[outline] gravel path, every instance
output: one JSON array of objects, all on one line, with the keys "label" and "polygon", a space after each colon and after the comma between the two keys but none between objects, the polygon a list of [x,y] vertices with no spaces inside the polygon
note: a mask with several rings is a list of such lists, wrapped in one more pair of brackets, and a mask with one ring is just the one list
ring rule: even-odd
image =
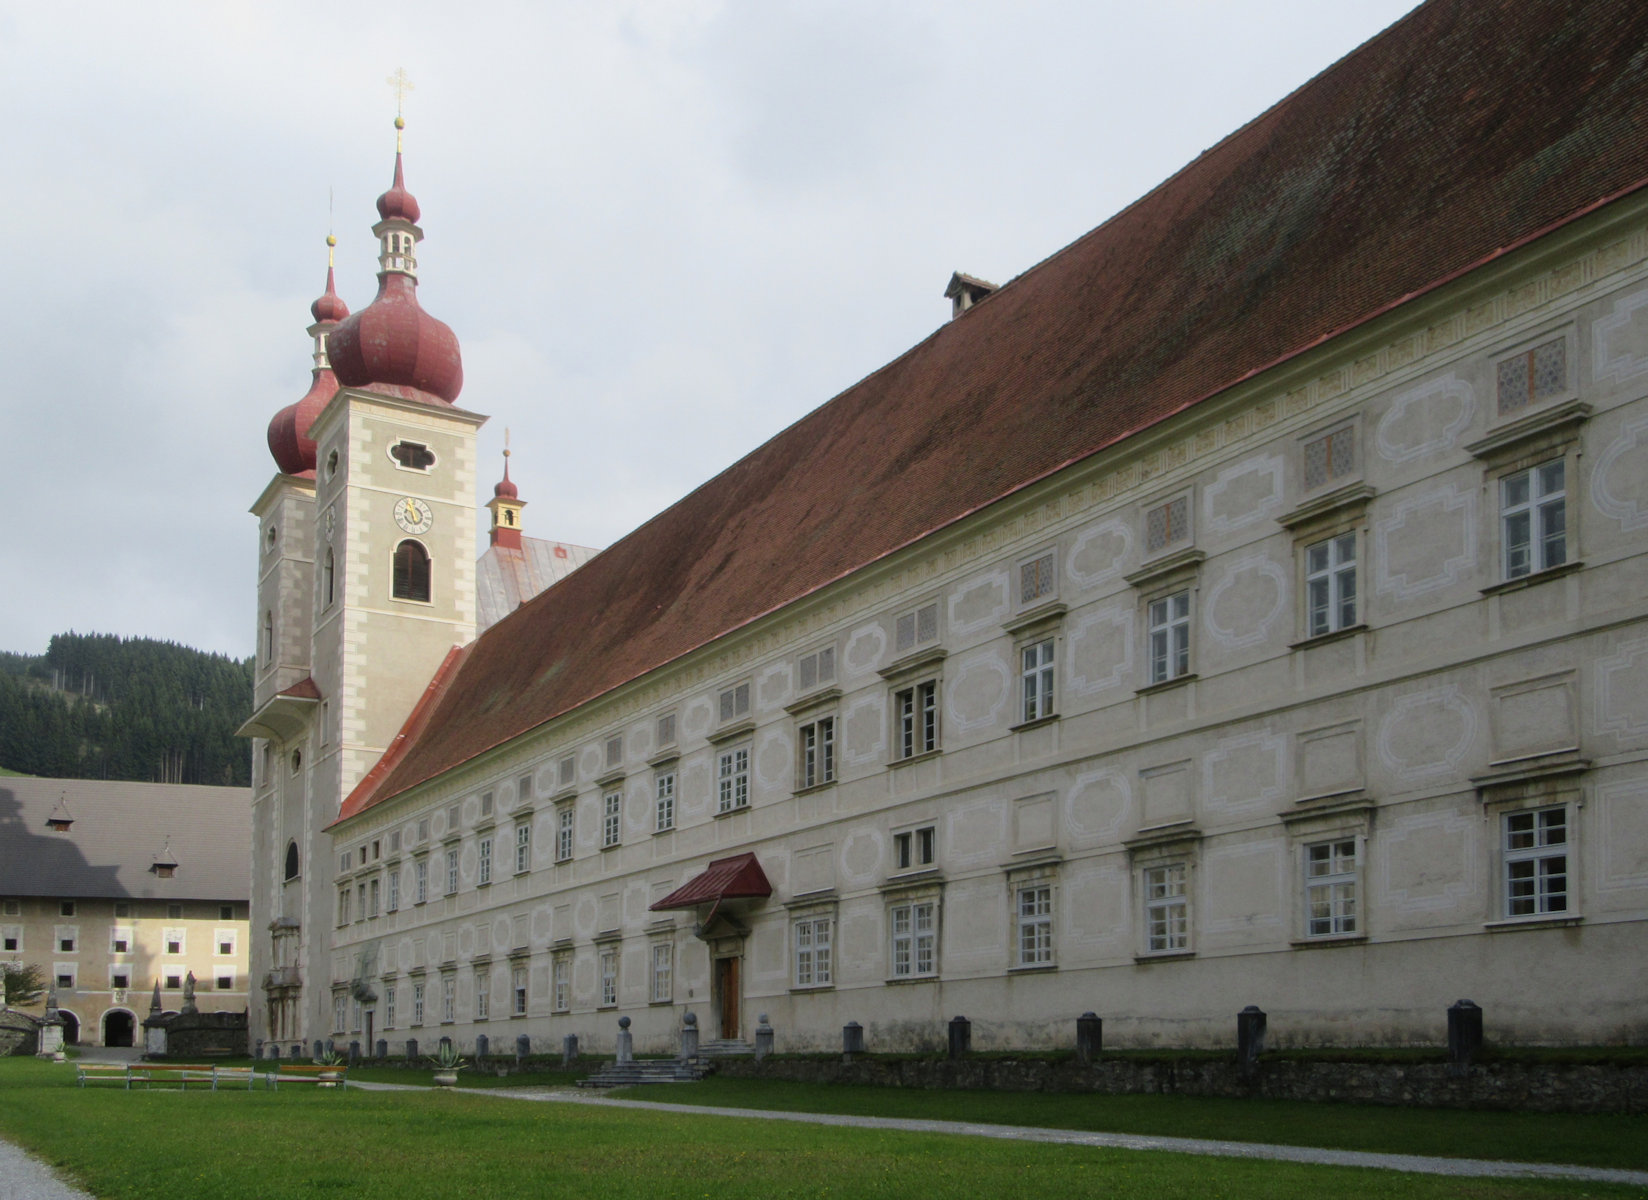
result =
[{"label": "gravel path", "polygon": [[44,1164],[20,1148],[4,1140],[0,1140],[0,1200],[94,1200],[89,1194],[62,1181]]},{"label": "gravel path", "polygon": [[[584,1090],[468,1089],[464,1094],[506,1099],[632,1108],[666,1112],[807,1123],[844,1127],[977,1136],[1011,1140],[1393,1170],[1424,1174],[1463,1177],[1542,1178],[1648,1186],[1648,1172],[1598,1167],[1420,1156],[1256,1143],[1011,1126],[978,1123],[732,1108],[617,1099]],[[350,1083],[349,1087],[420,1090],[406,1085]]]}]

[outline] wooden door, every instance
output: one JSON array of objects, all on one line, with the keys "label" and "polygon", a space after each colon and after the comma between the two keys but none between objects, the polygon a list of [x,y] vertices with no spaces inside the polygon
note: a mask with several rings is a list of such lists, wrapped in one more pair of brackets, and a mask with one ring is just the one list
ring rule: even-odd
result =
[{"label": "wooden door", "polygon": [[720,1013],[720,1037],[726,1039],[737,1039],[740,1035],[739,999],[740,995],[740,958],[734,957],[716,960],[716,982]]}]

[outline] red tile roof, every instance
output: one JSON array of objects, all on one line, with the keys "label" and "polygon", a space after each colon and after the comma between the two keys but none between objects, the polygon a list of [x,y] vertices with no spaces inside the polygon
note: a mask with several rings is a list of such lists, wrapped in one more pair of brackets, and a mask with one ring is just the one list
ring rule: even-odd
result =
[{"label": "red tile roof", "polygon": [[367,801],[392,796],[828,584],[1057,470],[1233,386],[1648,181],[1648,5],[1636,0],[1432,0],[1249,123],[1109,221],[997,291],[909,351],[778,435],[479,637],[422,731]]},{"label": "red tile roof", "polygon": [[673,910],[738,898],[765,898],[771,896],[773,890],[753,851],[710,862],[705,872],[649,906],[649,911]]}]

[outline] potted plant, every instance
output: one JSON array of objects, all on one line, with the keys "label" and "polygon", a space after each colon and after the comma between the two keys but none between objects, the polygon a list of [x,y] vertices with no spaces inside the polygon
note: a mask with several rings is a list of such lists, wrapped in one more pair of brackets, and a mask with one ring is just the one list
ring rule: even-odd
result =
[{"label": "potted plant", "polygon": [[437,1087],[444,1088],[455,1087],[457,1080],[457,1073],[468,1065],[452,1042],[443,1040],[438,1047],[437,1054],[428,1060],[435,1069],[434,1082]]},{"label": "potted plant", "polygon": [[324,1069],[319,1073],[317,1086],[323,1088],[335,1088],[340,1078],[340,1072],[335,1069],[343,1065],[346,1060],[334,1049],[329,1049],[314,1061],[323,1068],[335,1068],[333,1069]]}]

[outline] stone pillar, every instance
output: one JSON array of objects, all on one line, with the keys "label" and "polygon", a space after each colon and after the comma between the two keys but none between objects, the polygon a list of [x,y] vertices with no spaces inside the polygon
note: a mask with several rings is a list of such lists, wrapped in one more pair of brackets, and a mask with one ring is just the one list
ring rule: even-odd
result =
[{"label": "stone pillar", "polygon": [[313,1043],[312,1059],[319,1060],[324,1054],[327,1047],[320,1039],[316,1039]]},{"label": "stone pillar", "polygon": [[957,1015],[948,1023],[948,1057],[953,1060],[964,1058],[971,1050],[971,1022],[962,1015]]},{"label": "stone pillar", "polygon": [[1449,1062],[1448,1075],[1463,1076],[1467,1074],[1476,1053],[1481,1049],[1483,1042],[1483,1010],[1469,999],[1461,999],[1447,1009]]},{"label": "stone pillar", "polygon": [[843,1061],[849,1063],[853,1061],[853,1055],[865,1053],[864,1035],[862,1027],[856,1020],[848,1023],[843,1027]]},{"label": "stone pillar", "polygon": [[377,1040],[375,1047],[375,1057],[380,1060],[388,1058],[388,1045],[387,1040],[381,1038]]},{"label": "stone pillar", "polygon": [[61,1060],[65,1057],[63,1020],[58,1009],[55,987],[50,987],[47,993],[45,1011],[39,1025],[37,1053],[38,1057]]},{"label": "stone pillar", "polygon": [[1267,1018],[1265,1013],[1256,1006],[1248,1005],[1237,1015],[1238,1065],[1244,1074],[1256,1069],[1258,1058],[1265,1048]]},{"label": "stone pillar", "polygon": [[488,1037],[485,1033],[477,1035],[476,1040],[475,1056],[477,1060],[477,1067],[479,1064],[479,1060],[487,1056],[490,1051],[490,1042]]},{"label": "stone pillar", "polygon": [[347,1060],[349,1066],[354,1067],[358,1063],[361,1049],[359,1039],[349,1041]]},{"label": "stone pillar", "polygon": [[1102,1020],[1091,1010],[1081,1015],[1077,1021],[1076,1049],[1078,1060],[1085,1065],[1089,1065],[1099,1058],[1102,1044]]},{"label": "stone pillar", "polygon": [[626,1015],[619,1018],[619,1031],[617,1035],[616,1050],[616,1062],[620,1065],[634,1062],[632,1036],[630,1032],[631,1018]]},{"label": "stone pillar", "polygon": [[759,1062],[773,1052],[774,1032],[770,1024],[766,1013],[760,1013],[755,1035],[754,1052],[755,1061]]},{"label": "stone pillar", "polygon": [[270,1043],[269,1048],[269,1058],[273,1060],[279,1060],[281,1056],[281,1046],[277,1043]]},{"label": "stone pillar", "polygon": [[699,1050],[699,1034],[696,1015],[688,1011],[683,1015],[683,1025],[680,1036],[681,1041],[680,1060],[691,1062],[697,1059]]},{"label": "stone pillar", "polygon": [[264,1058],[264,1039],[256,1039],[253,1054],[254,1059],[260,1059]]},{"label": "stone pillar", "polygon": [[579,1057],[579,1042],[577,1034],[568,1034],[563,1037],[563,1048],[562,1052],[563,1066],[571,1066]]},{"label": "stone pillar", "polygon": [[415,1039],[407,1039],[405,1045],[405,1055],[408,1061],[415,1061],[419,1056],[419,1042]]},{"label": "stone pillar", "polygon": [[522,1034],[516,1037],[515,1048],[515,1053],[517,1065],[523,1065],[530,1053],[530,1035]]}]

